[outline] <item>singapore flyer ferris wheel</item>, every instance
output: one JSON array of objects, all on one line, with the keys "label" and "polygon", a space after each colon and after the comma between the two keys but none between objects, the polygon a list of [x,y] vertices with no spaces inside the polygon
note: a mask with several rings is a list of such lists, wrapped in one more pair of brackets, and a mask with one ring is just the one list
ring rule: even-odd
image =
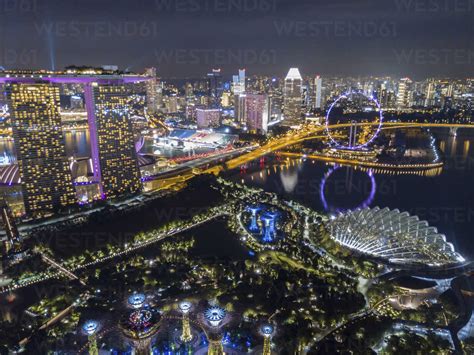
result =
[{"label": "singapore flyer ferris wheel", "polygon": [[368,95],[359,90],[351,90],[337,97],[327,110],[325,125],[326,131],[331,145],[336,148],[341,149],[359,150],[367,148],[377,137],[381,130],[383,122],[383,111],[377,99],[372,95]]}]

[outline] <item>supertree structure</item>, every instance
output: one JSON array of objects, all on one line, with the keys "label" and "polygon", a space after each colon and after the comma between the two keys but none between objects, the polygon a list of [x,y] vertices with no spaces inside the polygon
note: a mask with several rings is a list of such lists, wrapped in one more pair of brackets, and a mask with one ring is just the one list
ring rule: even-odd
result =
[{"label": "supertree structure", "polygon": [[189,319],[189,313],[192,307],[191,303],[186,301],[182,301],[178,306],[178,307],[182,314],[182,333],[180,338],[181,340],[182,341],[186,343],[191,341],[193,337],[191,331],[191,329]]},{"label": "supertree structure", "polygon": [[88,337],[89,350],[89,355],[97,355],[99,354],[97,344],[96,334],[98,330],[99,326],[98,322],[93,320],[89,320],[84,323],[84,324],[82,328]]},{"label": "supertree structure", "polygon": [[209,345],[208,346],[208,355],[224,355],[224,351],[222,341],[222,334],[218,333],[209,333],[208,336]]},{"label": "supertree structure", "polygon": [[273,325],[269,324],[265,324],[260,327],[260,332],[263,336],[264,338],[263,355],[271,355],[271,339],[274,333],[274,329]]},{"label": "supertree structure", "polygon": [[251,219],[249,229],[252,232],[258,232],[259,230],[259,228],[257,222],[257,212],[261,210],[262,209],[258,206],[256,205],[252,205],[247,207],[247,211],[251,212]]}]

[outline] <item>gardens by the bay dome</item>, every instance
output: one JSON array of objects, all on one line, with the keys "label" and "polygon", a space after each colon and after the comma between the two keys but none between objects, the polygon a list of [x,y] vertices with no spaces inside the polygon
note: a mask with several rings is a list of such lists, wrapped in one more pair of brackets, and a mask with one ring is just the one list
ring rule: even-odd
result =
[{"label": "gardens by the bay dome", "polygon": [[437,228],[431,226],[425,221],[420,221],[417,216],[412,216],[407,212],[401,212],[397,209],[391,210],[387,208],[382,209],[375,207],[354,210],[342,213],[330,220],[327,225],[331,238],[344,247],[356,252],[378,258],[390,263],[405,265],[416,265],[434,267],[439,267],[455,265],[465,262],[464,258],[456,252],[453,244],[446,241],[446,236],[437,232]]}]

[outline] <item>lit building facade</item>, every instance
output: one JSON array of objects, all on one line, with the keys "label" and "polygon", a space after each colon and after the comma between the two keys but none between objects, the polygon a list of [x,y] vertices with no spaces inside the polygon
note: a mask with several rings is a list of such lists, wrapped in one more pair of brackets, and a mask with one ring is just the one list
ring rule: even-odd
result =
[{"label": "lit building facade", "polygon": [[283,114],[285,120],[297,121],[301,119],[302,109],[302,76],[297,68],[291,68],[288,73],[285,79],[283,92],[284,98],[284,107]]},{"label": "lit building facade", "polygon": [[87,84],[85,88],[86,103],[88,104],[88,114],[90,137],[92,149],[92,156],[94,172],[94,176],[100,184],[102,198],[113,198],[124,194],[140,192],[142,188],[131,122],[129,118],[129,109],[125,85],[107,85]]},{"label": "lit building facade", "polygon": [[315,84],[315,99],[314,108],[317,109],[321,109],[322,107],[322,78],[319,76],[318,75],[315,79],[314,86]]},{"label": "lit building facade", "polygon": [[212,72],[207,74],[209,94],[210,99],[210,103],[212,107],[216,108],[220,106],[220,101],[223,91],[223,81],[221,73],[221,69],[212,69]]},{"label": "lit building facade", "polygon": [[39,217],[50,214],[61,208],[76,203],[76,198],[73,186],[71,173],[66,155],[59,110],[60,105],[59,88],[50,84],[26,84],[12,83],[7,88],[7,93],[11,115],[13,132],[18,162],[20,171],[25,210],[27,214],[33,217]]},{"label": "lit building facade", "polygon": [[408,78],[402,78],[398,84],[397,101],[397,108],[406,108],[410,106],[411,102],[411,86],[410,88],[412,81]]},{"label": "lit building facade", "polygon": [[235,95],[239,95],[244,93],[246,91],[246,87],[245,82],[246,73],[245,69],[239,69],[239,74],[233,76],[233,91]]},{"label": "lit building facade", "polygon": [[234,115],[235,121],[242,124],[245,123],[246,118],[245,117],[245,113],[246,109],[245,106],[246,102],[246,98],[245,94],[234,95]]},{"label": "lit building facade", "polygon": [[247,127],[251,132],[257,132],[261,134],[266,134],[268,129],[269,113],[269,100],[267,94],[246,94],[245,101],[245,112]]},{"label": "lit building facade", "polygon": [[198,108],[200,109],[196,109],[197,124],[198,128],[205,128],[218,127],[220,124],[221,113],[219,109],[204,109]]},{"label": "lit building facade", "polygon": [[151,114],[156,113],[158,109],[158,96],[157,87],[156,68],[152,67],[145,70],[145,75],[152,78],[146,82],[146,96],[147,112]]}]

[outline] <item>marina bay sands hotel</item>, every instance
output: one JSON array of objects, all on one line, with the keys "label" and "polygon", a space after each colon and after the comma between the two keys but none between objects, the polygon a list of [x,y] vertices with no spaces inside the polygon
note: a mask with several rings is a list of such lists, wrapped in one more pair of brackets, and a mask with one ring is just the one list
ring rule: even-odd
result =
[{"label": "marina bay sands hotel", "polygon": [[4,85],[6,93],[21,180],[25,211],[28,216],[35,217],[45,216],[78,203],[66,154],[60,115],[60,84],[78,84],[83,85],[90,137],[93,169],[93,180],[98,183],[101,198],[106,199],[141,191],[142,185],[129,112],[126,84],[141,82],[151,78],[146,76],[109,73],[36,72],[25,74],[14,72],[0,72],[0,84]]}]

